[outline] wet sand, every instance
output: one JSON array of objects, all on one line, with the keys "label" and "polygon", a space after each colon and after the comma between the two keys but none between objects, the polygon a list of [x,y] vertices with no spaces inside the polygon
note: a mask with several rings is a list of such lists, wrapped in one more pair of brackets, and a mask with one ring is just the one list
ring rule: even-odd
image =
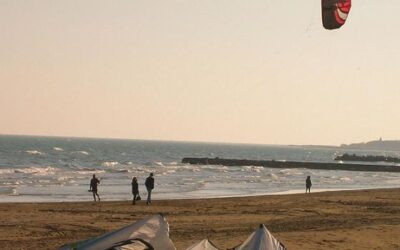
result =
[{"label": "wet sand", "polygon": [[103,201],[99,203],[90,202],[68,203],[0,203],[0,249],[55,249],[64,244],[96,236],[131,223],[145,216],[163,212],[170,225],[170,236],[177,249],[184,249],[193,243],[207,237],[222,249],[234,247],[240,243],[262,223],[289,249],[400,249],[400,189],[383,189],[378,190],[342,191],[309,194],[302,194],[249,197],[194,200],[176,200],[154,201],[152,206],[147,206],[143,200],[133,207],[128,201],[120,202],[111,202]]}]

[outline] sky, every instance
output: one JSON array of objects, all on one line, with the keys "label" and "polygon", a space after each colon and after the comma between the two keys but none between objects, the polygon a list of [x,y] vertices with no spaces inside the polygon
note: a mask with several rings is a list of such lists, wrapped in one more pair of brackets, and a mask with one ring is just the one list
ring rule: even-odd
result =
[{"label": "sky", "polygon": [[10,134],[192,141],[275,144],[310,144],[333,145],[374,140],[380,137],[384,139],[400,139],[400,18],[397,13],[400,1],[394,0],[373,1],[355,0],[346,24],[339,30],[329,31],[322,28],[320,0],[256,0],[250,1],[228,0],[147,0],[93,1],[63,0],[56,1],[4,0],[0,2],[0,128],[0,134]]}]

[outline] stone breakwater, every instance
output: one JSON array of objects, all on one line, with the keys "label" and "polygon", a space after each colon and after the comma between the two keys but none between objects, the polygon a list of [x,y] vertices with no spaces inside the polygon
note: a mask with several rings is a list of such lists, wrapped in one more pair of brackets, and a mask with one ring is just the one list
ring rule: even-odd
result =
[{"label": "stone breakwater", "polygon": [[356,171],[379,172],[400,172],[400,166],[386,165],[353,164],[347,163],[332,163],[310,162],[281,161],[269,160],[259,160],[237,159],[211,158],[196,158],[186,157],[182,159],[182,163],[186,164],[209,165],[237,166],[261,166],[271,168],[303,168],[312,169],[333,170]]},{"label": "stone breakwater", "polygon": [[345,154],[335,157],[334,161],[353,161],[372,162],[383,162],[400,163],[400,158],[387,156],[379,156],[367,155],[363,155],[349,154],[345,153]]}]

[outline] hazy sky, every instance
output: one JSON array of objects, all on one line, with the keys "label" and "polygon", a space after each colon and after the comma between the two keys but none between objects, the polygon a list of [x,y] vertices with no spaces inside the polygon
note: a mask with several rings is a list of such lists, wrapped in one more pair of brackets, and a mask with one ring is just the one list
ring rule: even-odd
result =
[{"label": "hazy sky", "polygon": [[400,18],[398,14],[400,0],[369,1],[355,0],[346,25],[335,31],[323,30],[321,22],[320,0],[239,0],[197,0],[55,1],[1,0],[0,8],[0,134],[21,134],[175,140],[282,144],[336,144],[365,141],[382,137],[386,139],[400,139]]}]

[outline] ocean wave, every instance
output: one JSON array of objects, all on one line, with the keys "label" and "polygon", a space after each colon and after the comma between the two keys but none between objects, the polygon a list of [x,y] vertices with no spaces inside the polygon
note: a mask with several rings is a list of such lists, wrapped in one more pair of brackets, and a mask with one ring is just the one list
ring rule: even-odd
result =
[{"label": "ocean wave", "polygon": [[130,172],[126,169],[109,169],[105,172],[114,173],[127,173]]},{"label": "ocean wave", "polygon": [[158,167],[162,167],[164,166],[163,162],[158,161],[154,161],[152,162],[145,162],[144,164],[145,166]]},{"label": "ocean wave", "polygon": [[216,170],[220,171],[223,170],[227,170],[230,168],[226,166],[216,165],[203,165],[202,167],[201,165],[201,169],[210,170]]},{"label": "ocean wave", "polygon": [[58,151],[64,151],[62,148],[58,147],[53,147],[53,150]]},{"label": "ocean wave", "polygon": [[171,174],[176,173],[176,170],[172,169],[171,170],[167,170],[167,171],[160,173],[163,175],[167,175]]},{"label": "ocean wave", "polygon": [[180,171],[184,171],[199,172],[201,171],[199,167],[196,165],[179,165],[175,166],[168,166],[169,169],[175,169]]},{"label": "ocean wave", "polygon": [[64,181],[68,181],[73,177],[65,176],[60,176],[62,177],[58,177],[57,180],[57,181],[61,181],[59,182]]},{"label": "ocean wave", "polygon": [[349,177],[342,177],[341,176],[340,181],[345,182],[354,182],[352,181],[354,180]]},{"label": "ocean wave", "polygon": [[37,150],[27,150],[24,152],[32,155],[43,155],[43,153]]},{"label": "ocean wave", "polygon": [[[47,166],[49,167],[34,167],[22,168],[12,169],[13,173],[20,174],[30,174],[43,176],[48,175],[54,174],[56,170],[54,167]],[[8,169],[4,169],[2,170],[6,170]]]},{"label": "ocean wave", "polygon": [[85,155],[89,155],[90,154],[86,151],[75,151],[74,153]]},{"label": "ocean wave", "polygon": [[105,173],[105,170],[93,169],[87,169],[85,170],[80,170],[72,172],[75,174],[82,175],[96,174],[99,173]]},{"label": "ocean wave", "polygon": [[282,169],[278,171],[279,176],[280,175],[289,176],[295,176],[304,175],[304,173],[298,170],[301,170],[299,169]]},{"label": "ocean wave", "polygon": [[7,168],[8,169],[0,169],[0,174],[11,174],[15,173],[14,170],[15,169],[11,169]]},{"label": "ocean wave", "polygon": [[105,161],[107,162],[103,162],[101,165],[105,167],[113,167],[119,164],[119,162],[115,161]]},{"label": "ocean wave", "polygon": [[14,173],[19,174],[25,174],[42,175],[50,175],[55,173],[55,168],[51,167],[30,167],[28,168],[19,168],[13,169]]},{"label": "ocean wave", "polygon": [[271,179],[275,181],[279,179],[279,177],[273,173],[270,173],[266,175],[271,178]]},{"label": "ocean wave", "polygon": [[19,195],[16,189],[17,188],[9,187],[0,187],[0,195],[16,196]]},{"label": "ocean wave", "polygon": [[243,166],[241,170],[241,171],[250,172],[255,172],[259,173],[265,168],[262,166]]}]

